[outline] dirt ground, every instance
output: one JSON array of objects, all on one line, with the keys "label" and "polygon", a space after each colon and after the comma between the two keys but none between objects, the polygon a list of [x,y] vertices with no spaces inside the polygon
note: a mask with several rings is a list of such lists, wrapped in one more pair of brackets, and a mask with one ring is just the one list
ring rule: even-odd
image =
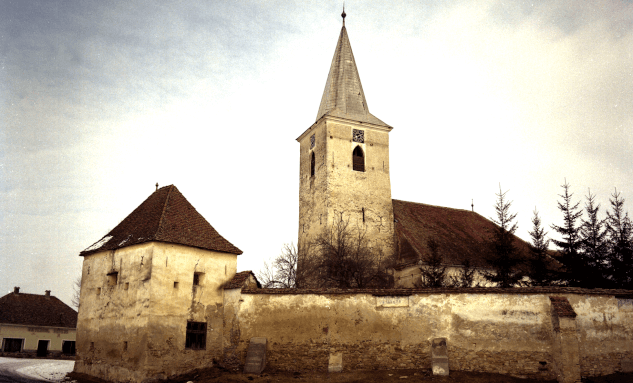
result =
[{"label": "dirt ground", "polygon": [[[244,382],[263,383],[314,383],[318,382],[347,383],[376,382],[395,383],[415,382],[460,383],[536,383],[557,382],[550,380],[523,379],[497,374],[456,371],[451,371],[449,376],[433,376],[430,370],[387,370],[365,371],[351,371],[339,373],[311,372],[303,372],[287,373],[283,372],[271,373],[264,372],[260,375],[249,375],[231,372],[218,368],[211,368],[197,371],[166,380],[161,383],[185,383],[189,381],[197,383],[225,382],[232,383]],[[592,379],[583,378],[582,383],[633,383],[633,373],[621,373]],[[79,383],[105,383],[101,380],[93,379],[84,375],[71,373],[68,377]]]}]

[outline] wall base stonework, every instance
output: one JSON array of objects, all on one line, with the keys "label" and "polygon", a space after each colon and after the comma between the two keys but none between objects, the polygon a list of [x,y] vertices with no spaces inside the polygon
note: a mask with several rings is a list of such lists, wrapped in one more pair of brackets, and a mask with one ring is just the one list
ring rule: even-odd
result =
[{"label": "wall base stonework", "polygon": [[622,372],[621,360],[626,359],[633,359],[633,352],[623,352],[621,353],[612,353],[596,355],[589,355],[581,356],[580,360],[581,372],[581,376],[591,377],[607,375],[617,372]]},{"label": "wall base stonework", "polygon": [[495,351],[464,349],[448,345],[449,369],[454,370],[481,372],[490,372],[522,378],[543,379],[556,379],[555,375],[551,370],[552,358],[551,354],[544,352],[537,352],[531,351],[527,352],[505,351],[499,352]]}]

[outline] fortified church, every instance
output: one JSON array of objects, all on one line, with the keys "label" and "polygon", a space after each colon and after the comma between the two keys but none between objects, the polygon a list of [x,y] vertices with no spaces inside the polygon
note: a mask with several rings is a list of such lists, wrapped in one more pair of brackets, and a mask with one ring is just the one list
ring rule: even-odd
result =
[{"label": "fortified church", "polygon": [[[117,382],[138,382],[166,378],[199,368],[220,365],[258,373],[266,366],[280,370],[312,370],[428,368],[447,374],[449,369],[502,373],[575,382],[583,375],[600,375],[633,368],[633,295],[628,291],[548,288],[432,290],[411,289],[419,261],[427,254],[426,242],[431,236],[438,242],[448,264],[457,267],[466,258],[475,266],[481,266],[482,236],[494,224],[474,212],[395,200],[390,195],[389,133],[393,128],[370,113],[348,37],[344,21],[315,123],[300,135],[299,248],[342,218],[365,230],[372,245],[396,253],[395,288],[378,290],[263,289],[251,271],[237,273],[237,256],[243,252],[223,237],[199,214],[174,185],[159,188],[109,233],[79,254],[83,259],[75,371]],[[431,345],[443,347],[443,352],[431,351]]]}]

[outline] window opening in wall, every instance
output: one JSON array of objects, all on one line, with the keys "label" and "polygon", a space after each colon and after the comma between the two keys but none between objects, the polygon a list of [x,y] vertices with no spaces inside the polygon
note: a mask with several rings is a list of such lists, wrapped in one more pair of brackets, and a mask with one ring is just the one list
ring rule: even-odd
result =
[{"label": "window opening in wall", "polygon": [[310,171],[311,177],[315,175],[315,154],[313,151],[311,154],[311,164]]},{"label": "window opening in wall", "polygon": [[75,355],[75,349],[76,345],[75,341],[63,340],[62,345],[62,353],[66,355]]},{"label": "window opening in wall", "polygon": [[96,294],[99,295],[101,294],[101,288],[97,288]]},{"label": "window opening in wall", "polygon": [[203,273],[199,272],[195,272],[194,274],[193,283],[194,286],[199,286],[201,285]]},{"label": "window opening in wall", "polygon": [[90,342],[90,346],[89,350],[92,351],[94,350],[94,342]]},{"label": "window opening in wall", "polygon": [[364,131],[362,130],[353,129],[353,141],[355,142],[364,143]]},{"label": "window opening in wall", "polygon": [[204,350],[206,347],[206,334],[207,322],[195,322],[187,321],[186,338],[186,343],[185,348],[190,349]]},{"label": "window opening in wall", "polygon": [[126,282],[124,286],[124,289],[127,290],[129,289],[129,282]]},{"label": "window opening in wall", "polygon": [[128,347],[128,343],[129,342],[125,341],[123,343],[123,351],[127,351]]},{"label": "window opening in wall", "polygon": [[2,347],[3,352],[20,352],[22,351],[23,339],[19,338],[4,338],[3,341],[3,349]]},{"label": "window opening in wall", "polygon": [[365,211],[363,206],[362,211],[362,220],[364,224],[365,222]]},{"label": "window opening in wall", "polygon": [[315,134],[313,134],[310,138],[310,148],[313,148],[315,145]]},{"label": "window opening in wall", "polygon": [[364,156],[363,151],[360,146],[356,146],[356,147],[353,152],[353,170],[355,171],[359,171],[363,172],[365,171],[364,162]]},{"label": "window opening in wall", "polygon": [[118,276],[118,272],[111,272],[107,274],[108,281],[108,285],[111,286],[115,286],[117,283]]},{"label": "window opening in wall", "polygon": [[179,285],[179,282],[175,281],[174,280],[173,286],[176,290],[177,289]]},{"label": "window opening in wall", "polygon": [[44,357],[48,355],[49,340],[40,340],[42,339],[38,340],[38,346],[36,354],[39,357]]}]

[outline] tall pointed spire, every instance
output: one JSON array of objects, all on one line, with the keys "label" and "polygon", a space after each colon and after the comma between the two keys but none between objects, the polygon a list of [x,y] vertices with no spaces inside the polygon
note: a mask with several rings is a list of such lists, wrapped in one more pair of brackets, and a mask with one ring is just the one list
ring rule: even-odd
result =
[{"label": "tall pointed spire", "polygon": [[345,19],[346,15],[344,9],[341,15],[343,19],[343,24],[337,44],[316,120],[317,121],[325,115],[329,115],[364,122],[385,126],[389,126],[369,113],[365,97],[347,33],[345,25]]}]

